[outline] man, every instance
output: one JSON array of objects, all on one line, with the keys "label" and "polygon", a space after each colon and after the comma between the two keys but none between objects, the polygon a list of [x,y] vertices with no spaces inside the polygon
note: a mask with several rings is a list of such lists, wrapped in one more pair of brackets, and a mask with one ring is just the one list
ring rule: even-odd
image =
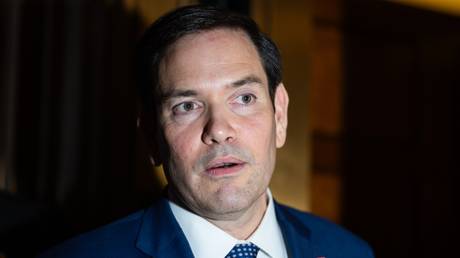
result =
[{"label": "man", "polygon": [[268,187],[275,165],[276,149],[282,147],[285,141],[287,124],[288,95],[282,82],[279,52],[270,39],[260,33],[255,23],[247,17],[229,13],[212,7],[190,6],[176,10],[162,17],[147,30],[139,46],[139,78],[143,106],[139,123],[150,142],[153,163],[163,165],[169,184],[165,192],[165,197],[155,202],[150,208],[69,241],[49,252],[45,257],[187,257],[210,258],[239,257],[307,258],[328,257],[374,257],[367,244],[339,227],[311,215],[280,205],[274,201]]}]

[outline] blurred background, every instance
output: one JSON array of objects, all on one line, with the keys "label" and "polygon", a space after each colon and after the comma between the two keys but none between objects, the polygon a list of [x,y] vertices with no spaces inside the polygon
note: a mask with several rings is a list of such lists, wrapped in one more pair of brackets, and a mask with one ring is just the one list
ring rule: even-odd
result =
[{"label": "blurred background", "polygon": [[69,237],[107,223],[148,205],[161,194],[165,181],[160,169],[151,169],[142,137],[136,129],[137,102],[133,66],[134,47],[143,30],[160,15],[179,6],[196,3],[214,4],[252,16],[280,47],[284,64],[284,81],[291,98],[287,144],[278,154],[277,168],[271,186],[276,200],[325,217],[351,230],[369,242],[378,257],[441,257],[453,254],[459,217],[458,206],[459,156],[460,16],[460,0],[408,0],[394,1],[360,0],[238,0],[193,1],[165,0],[1,0],[0,8],[0,257],[30,257]]}]

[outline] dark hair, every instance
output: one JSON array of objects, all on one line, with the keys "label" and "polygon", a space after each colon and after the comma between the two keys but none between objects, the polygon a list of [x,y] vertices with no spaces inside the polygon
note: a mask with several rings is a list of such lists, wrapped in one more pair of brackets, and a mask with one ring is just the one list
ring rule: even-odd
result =
[{"label": "dark hair", "polygon": [[281,63],[279,51],[275,44],[266,36],[260,31],[257,25],[253,20],[246,16],[230,12],[216,7],[199,5],[193,5],[180,8],[166,14],[154,22],[145,32],[143,37],[139,42],[137,50],[137,68],[141,98],[142,98],[144,108],[150,108],[145,105],[152,105],[155,97],[158,97],[155,91],[159,89],[158,80],[159,76],[158,71],[159,65],[169,47],[182,37],[187,35],[219,28],[225,28],[240,29],[247,34],[256,48],[267,76],[270,96],[273,100],[274,94],[276,87],[281,81]]},{"label": "dark hair", "polygon": [[158,101],[159,79],[159,65],[167,50],[172,45],[183,36],[219,28],[224,28],[239,29],[243,31],[248,35],[258,52],[267,77],[270,96],[273,102],[275,89],[282,79],[280,54],[275,44],[265,35],[260,31],[256,23],[248,17],[211,6],[194,5],[179,8],[163,16],[154,22],[145,32],[143,37],[140,41],[137,50],[137,68],[140,94],[143,112],[152,112],[155,107],[155,102]]}]

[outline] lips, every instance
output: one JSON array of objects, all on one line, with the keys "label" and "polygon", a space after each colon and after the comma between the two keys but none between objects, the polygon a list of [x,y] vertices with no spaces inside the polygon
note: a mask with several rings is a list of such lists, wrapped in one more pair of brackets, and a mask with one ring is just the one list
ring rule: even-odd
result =
[{"label": "lips", "polygon": [[209,163],[206,168],[206,173],[212,176],[220,176],[234,174],[241,170],[244,166],[246,163],[243,161],[239,159],[232,157],[226,157],[222,158],[219,158],[215,159],[210,162]]}]

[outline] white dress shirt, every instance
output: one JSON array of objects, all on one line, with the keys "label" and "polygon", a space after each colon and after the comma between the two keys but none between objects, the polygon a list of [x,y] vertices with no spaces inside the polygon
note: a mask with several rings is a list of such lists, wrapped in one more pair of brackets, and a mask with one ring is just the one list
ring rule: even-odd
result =
[{"label": "white dress shirt", "polygon": [[186,237],[188,241],[193,253],[196,258],[223,258],[228,254],[235,244],[252,242],[260,248],[257,258],[287,258],[287,253],[281,230],[278,224],[276,217],[273,200],[270,190],[267,188],[268,205],[262,221],[254,233],[247,240],[238,240],[205,219],[169,201],[170,206],[174,215]]}]

